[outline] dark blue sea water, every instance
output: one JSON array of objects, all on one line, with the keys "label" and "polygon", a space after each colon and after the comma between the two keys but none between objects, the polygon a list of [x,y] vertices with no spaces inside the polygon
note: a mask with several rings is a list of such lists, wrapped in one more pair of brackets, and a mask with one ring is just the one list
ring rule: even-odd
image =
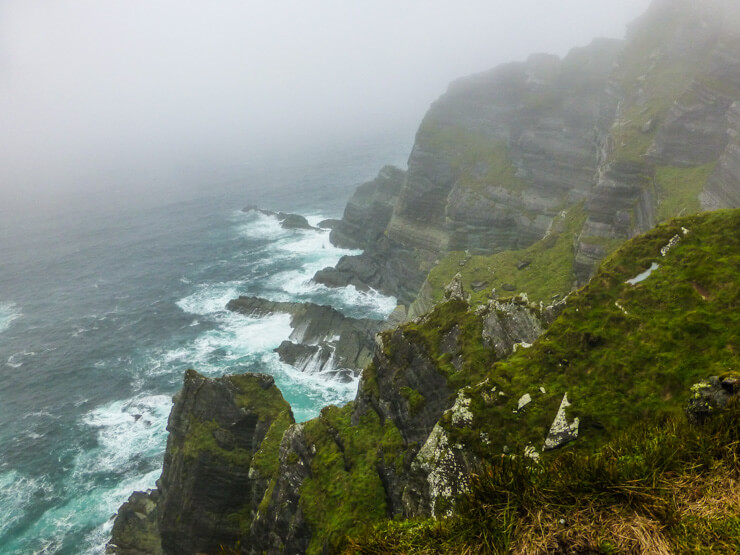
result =
[{"label": "dark blue sea water", "polygon": [[246,204],[302,213],[314,223],[328,217],[339,217],[354,185],[373,177],[384,163],[404,164],[409,149],[408,137],[396,135],[293,159],[265,161],[179,188],[170,182],[167,193],[132,199],[112,194],[84,197],[78,205],[61,205],[57,211],[5,211],[0,222],[0,553],[101,553],[108,538],[114,512],[133,490],[152,488],[160,473],[171,397],[180,387],[184,370],[192,367],[211,377],[234,372],[262,371],[273,374],[299,421],[315,416],[323,405],[351,400],[358,384],[334,382],[319,374],[304,374],[282,364],[272,350],[291,333],[287,316],[252,319],[223,310],[227,301],[243,293],[279,300],[307,300],[331,304],[349,314],[383,318],[395,305],[394,299],[348,289],[332,290],[308,282],[316,270],[335,263],[344,252],[331,246],[326,231],[284,231],[273,218],[239,211]]}]

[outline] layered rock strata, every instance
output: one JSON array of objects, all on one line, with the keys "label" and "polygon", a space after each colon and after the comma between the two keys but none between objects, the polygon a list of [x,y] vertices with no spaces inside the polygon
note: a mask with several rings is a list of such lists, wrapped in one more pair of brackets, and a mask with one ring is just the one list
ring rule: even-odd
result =
[{"label": "layered rock strata", "polygon": [[209,379],[190,369],[185,376],[183,389],[176,395],[167,428],[169,433],[162,474],[155,491],[134,494],[118,513],[107,552],[120,554],[139,553],[148,554],[171,553],[212,553],[224,546],[237,546],[248,534],[248,525],[253,519],[276,469],[268,444],[278,442],[289,425],[294,421],[290,406],[284,401],[271,376],[259,374],[232,375],[217,379]]}]

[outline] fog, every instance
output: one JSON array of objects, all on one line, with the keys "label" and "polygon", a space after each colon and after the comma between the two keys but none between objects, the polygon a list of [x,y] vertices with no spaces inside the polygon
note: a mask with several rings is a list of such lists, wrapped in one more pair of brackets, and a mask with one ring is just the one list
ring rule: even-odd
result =
[{"label": "fog", "polygon": [[523,59],[533,51],[561,54],[598,36],[623,37],[626,23],[646,9],[649,0],[486,0],[365,0],[285,0],[268,3],[244,0],[193,1],[187,0],[0,0],[0,202],[25,196],[64,197],[68,192],[146,186],[148,180],[177,182],[179,176],[248,164],[276,153],[325,148],[386,135],[407,137],[409,149],[416,127],[430,103],[442,93],[451,80],[510,60]]}]

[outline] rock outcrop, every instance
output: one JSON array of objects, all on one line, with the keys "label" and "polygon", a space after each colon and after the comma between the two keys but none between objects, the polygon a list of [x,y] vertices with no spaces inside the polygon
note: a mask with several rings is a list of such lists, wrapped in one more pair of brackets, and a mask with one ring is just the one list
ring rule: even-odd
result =
[{"label": "rock outcrop", "polygon": [[277,212],[259,208],[252,206],[248,206],[242,209],[243,212],[248,213],[254,211],[267,216],[273,216],[278,220],[283,228],[288,229],[316,229],[310,225],[306,218],[302,215],[282,212]]},{"label": "rock outcrop", "polygon": [[371,360],[375,334],[389,326],[386,322],[379,320],[350,318],[329,306],[310,303],[278,302],[259,298],[242,296],[227,303],[227,309],[252,317],[262,317],[278,313],[290,314],[292,331],[288,341],[284,342],[276,349],[282,361],[306,372],[313,373],[321,372],[354,376]]},{"label": "rock outcrop", "polygon": [[158,481],[156,491],[136,494],[118,512],[107,553],[186,553],[215,552],[222,547],[235,547],[248,538],[248,530],[278,466],[273,458],[284,432],[293,421],[290,406],[284,401],[271,376],[259,374],[230,375],[219,379],[209,379],[190,369],[186,372],[183,389],[176,395],[167,427],[169,434],[162,475]]},{"label": "rock outcrop", "polygon": [[384,166],[374,180],[359,186],[347,202],[342,219],[338,221],[333,225],[330,237],[331,242],[340,248],[355,249],[365,249],[376,243],[382,236],[390,219],[402,185],[405,179],[405,172],[392,166]]}]

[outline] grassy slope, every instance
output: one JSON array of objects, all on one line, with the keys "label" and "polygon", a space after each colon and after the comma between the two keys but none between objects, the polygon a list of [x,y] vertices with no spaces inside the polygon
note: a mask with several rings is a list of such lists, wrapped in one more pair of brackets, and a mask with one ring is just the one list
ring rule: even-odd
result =
[{"label": "grassy slope", "polygon": [[670,418],[652,426],[635,426],[594,453],[564,452],[545,462],[534,462],[523,456],[496,459],[472,480],[470,493],[459,501],[455,517],[439,520],[385,521],[359,538],[346,540],[344,553],[511,553],[530,554],[559,552],[590,553],[737,553],[740,549],[740,497],[737,487],[740,476],[740,406],[736,403],[703,428],[693,428],[683,419]]},{"label": "grassy slope", "polygon": [[[581,418],[583,439],[576,443],[581,446],[639,420],[681,406],[688,386],[706,376],[737,370],[740,339],[740,239],[734,231],[740,228],[740,210],[718,212],[675,220],[629,242],[606,260],[589,285],[570,298],[566,309],[534,346],[494,365],[488,379],[509,394],[505,403],[489,406],[480,398],[474,400],[483,429],[500,445],[525,438],[536,445],[541,442],[563,395],[566,391],[571,404],[568,415]],[[524,415],[513,414],[518,397],[527,392],[535,397],[534,406]],[[633,286],[625,282],[647,269],[653,262],[660,265],[644,282]],[[682,238],[664,257],[660,251],[676,234]],[[483,385],[477,389],[480,396],[486,391]],[[546,394],[538,393],[538,387],[544,387]],[[683,236],[683,227],[690,231]]]},{"label": "grassy slope", "polygon": [[[475,419],[472,429],[449,428],[453,441],[463,443],[488,462],[500,459],[503,444],[515,450],[531,444],[539,449],[565,392],[572,403],[567,418],[580,417],[581,437],[558,454],[542,457],[548,473],[567,464],[593,471],[590,494],[595,501],[611,499],[597,479],[611,476],[624,499],[620,509],[629,513],[633,508],[628,489],[635,460],[643,481],[650,476],[669,482],[675,474],[692,483],[706,481],[710,460],[697,475],[691,468],[691,459],[713,441],[700,439],[681,455],[683,440],[691,437],[680,416],[690,384],[713,374],[722,375],[738,371],[740,343],[740,239],[735,231],[740,228],[740,211],[735,209],[675,220],[627,243],[606,261],[590,284],[570,298],[566,310],[535,345],[489,367],[487,384],[474,387],[471,394]],[[715,516],[684,512],[670,522],[667,545],[685,546],[716,534],[723,546],[738,539],[737,519],[719,511]],[[461,310],[460,301],[439,306],[427,323],[416,324],[413,331],[431,346],[444,328],[457,324],[464,330],[471,326],[469,311]],[[421,524],[400,524],[382,528],[382,533],[406,542],[405,526],[433,542],[469,532],[465,519],[456,529],[430,520]],[[523,480],[535,479],[519,468],[517,476],[502,475],[501,481],[481,488],[493,488],[496,495],[522,495]],[[674,420],[642,437],[636,432],[608,447],[602,447],[607,441],[647,421],[658,421],[667,416]],[[486,356],[471,334],[466,350],[478,370],[470,373],[470,383],[476,383],[487,374],[478,368]],[[562,471],[561,492],[580,487],[579,475]],[[643,282],[634,286],[625,283],[655,262],[660,266]],[[519,396],[529,392],[534,400],[524,413],[514,413]],[[730,480],[737,474],[736,459],[729,459],[730,466],[716,470]],[[514,529],[501,529],[495,541],[509,544]],[[667,492],[666,502],[672,507],[692,500],[670,497],[678,492]],[[670,454],[658,448],[666,444],[676,452],[680,465],[674,468]],[[660,250],[677,234],[681,240],[662,257]],[[499,399],[487,394],[493,384],[507,395]],[[488,433],[492,448],[480,444],[480,432]],[[599,448],[617,461],[615,468],[606,455],[589,455]],[[465,510],[479,513],[478,500]],[[567,513],[575,501],[570,496],[564,509]],[[594,504],[598,518],[607,516]],[[615,524],[607,519],[602,525],[607,528]],[[439,358],[440,368],[444,372],[445,359]],[[619,535],[610,533],[603,536],[614,539]],[[589,532],[599,538],[599,530]]]},{"label": "grassy slope", "polygon": [[[585,215],[581,205],[577,205],[563,212],[554,222],[552,232],[546,237],[526,249],[507,251],[490,255],[468,257],[464,252],[453,252],[446,256],[430,273],[427,280],[432,292],[432,298],[436,303],[443,298],[444,287],[450,282],[456,273],[461,273],[465,290],[472,293],[471,304],[485,303],[494,287],[501,296],[509,295],[500,288],[505,284],[515,285],[517,292],[526,292],[531,301],[550,303],[554,295],[565,295],[571,290],[573,282],[574,240],[585,219]],[[474,282],[489,283],[477,293],[471,289]],[[530,265],[520,270],[516,266],[521,261],[529,261]]]},{"label": "grassy slope", "polygon": [[357,533],[363,530],[371,523],[386,517],[385,491],[377,471],[378,460],[382,457],[387,465],[400,465],[406,450],[398,429],[389,421],[382,425],[377,414],[371,410],[363,416],[358,426],[352,426],[350,420],[355,403],[350,403],[341,408],[333,406],[324,408],[319,417],[305,423],[304,434],[307,443],[317,450],[311,464],[312,476],[305,481],[301,488],[301,506],[307,521],[315,532],[312,537],[307,553],[320,553],[326,546],[335,546],[348,533]]}]

